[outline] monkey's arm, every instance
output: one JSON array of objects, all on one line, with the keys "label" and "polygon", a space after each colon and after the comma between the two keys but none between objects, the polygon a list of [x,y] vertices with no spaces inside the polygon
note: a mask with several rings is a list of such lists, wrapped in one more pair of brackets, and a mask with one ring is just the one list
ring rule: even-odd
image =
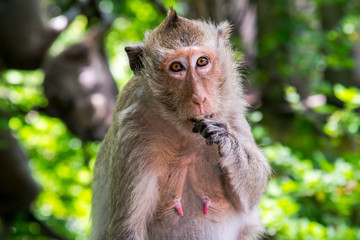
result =
[{"label": "monkey's arm", "polygon": [[[146,235],[146,224],[148,219],[153,213],[155,206],[158,193],[157,190],[157,177],[150,169],[148,162],[148,157],[146,153],[146,148],[141,140],[141,136],[128,134],[125,136],[117,136],[113,139],[121,139],[112,144],[116,149],[111,153],[110,176],[110,222],[107,239],[115,240],[120,239],[134,240],[143,239]],[[128,126],[122,125],[118,133],[114,132],[113,135],[121,134],[121,132],[131,132]]]},{"label": "monkey's arm", "polygon": [[220,159],[219,163],[224,170],[232,189],[232,190],[240,201],[242,208],[246,209],[250,208],[258,203],[266,187],[268,177],[270,173],[270,167],[267,160],[254,141],[248,124],[244,118],[243,118],[240,125],[247,129],[239,133],[230,128],[230,126],[224,121],[220,119],[215,119],[211,118],[207,119],[203,118],[194,125],[193,132],[199,132],[206,140],[206,145],[211,145],[214,143],[218,145]]}]

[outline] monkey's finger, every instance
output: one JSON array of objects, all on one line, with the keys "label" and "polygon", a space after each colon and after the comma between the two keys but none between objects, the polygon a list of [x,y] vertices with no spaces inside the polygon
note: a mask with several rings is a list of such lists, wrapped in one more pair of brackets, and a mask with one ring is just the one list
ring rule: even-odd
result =
[{"label": "monkey's finger", "polygon": [[200,131],[201,127],[204,123],[204,119],[202,119],[198,121],[194,124],[194,126],[192,130],[195,134],[196,133]]},{"label": "monkey's finger", "polygon": [[194,133],[198,133],[200,130],[200,126],[199,122],[198,122],[194,124],[192,131]]},{"label": "monkey's finger", "polygon": [[200,130],[199,130],[201,134],[205,137],[209,136],[208,135],[211,131],[211,127],[212,127],[210,123],[208,122],[203,121],[199,122],[200,124]]},{"label": "monkey's finger", "polygon": [[206,145],[210,146],[213,145],[213,141],[209,138],[207,138],[205,142],[206,144]]},{"label": "monkey's finger", "polygon": [[208,138],[212,133],[210,129],[206,126],[202,125],[204,126],[201,126],[200,130],[200,134],[205,138]]},{"label": "monkey's finger", "polygon": [[219,144],[218,146],[218,153],[220,157],[224,157],[225,155],[222,150]]},{"label": "monkey's finger", "polygon": [[215,121],[213,125],[219,128],[221,128],[227,130],[227,126],[224,122],[220,121],[217,121],[216,123]]},{"label": "monkey's finger", "polygon": [[226,129],[216,126],[215,126],[211,124],[207,124],[209,125],[205,125],[201,126],[200,131],[201,135],[202,135],[206,138],[211,135],[217,136],[221,134],[223,136],[226,131]]}]

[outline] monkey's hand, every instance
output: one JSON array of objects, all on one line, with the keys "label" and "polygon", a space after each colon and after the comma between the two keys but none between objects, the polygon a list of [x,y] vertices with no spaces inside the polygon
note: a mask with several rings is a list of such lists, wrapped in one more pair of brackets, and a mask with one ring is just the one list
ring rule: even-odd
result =
[{"label": "monkey's hand", "polygon": [[226,122],[220,119],[212,118],[205,118],[196,122],[192,131],[195,133],[200,133],[206,140],[207,145],[217,144],[220,158],[220,165],[227,170],[226,172],[228,181],[232,187],[232,192],[236,194],[239,200],[238,205],[239,208],[248,209],[249,207],[256,206],[260,199],[262,194],[266,187],[267,179],[270,172],[270,168],[264,155],[257,147],[252,138],[245,138],[241,139],[238,134],[231,129]]},{"label": "monkey's hand", "polygon": [[192,130],[195,133],[200,133],[206,140],[206,144],[210,146],[215,143],[218,147],[220,157],[223,157],[229,154],[239,145],[237,140],[234,135],[229,132],[227,124],[223,120],[214,118],[204,118],[196,122]]}]

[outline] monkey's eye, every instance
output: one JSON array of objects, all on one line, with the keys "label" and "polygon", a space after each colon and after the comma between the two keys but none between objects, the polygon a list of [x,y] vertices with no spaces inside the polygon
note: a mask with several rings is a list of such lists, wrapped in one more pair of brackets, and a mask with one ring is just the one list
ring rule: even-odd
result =
[{"label": "monkey's eye", "polygon": [[178,62],[175,62],[171,64],[170,69],[170,70],[174,72],[178,72],[184,70],[184,68],[182,64]]},{"label": "monkey's eye", "polygon": [[206,57],[202,57],[198,58],[197,62],[197,66],[202,67],[207,65],[209,61]]}]

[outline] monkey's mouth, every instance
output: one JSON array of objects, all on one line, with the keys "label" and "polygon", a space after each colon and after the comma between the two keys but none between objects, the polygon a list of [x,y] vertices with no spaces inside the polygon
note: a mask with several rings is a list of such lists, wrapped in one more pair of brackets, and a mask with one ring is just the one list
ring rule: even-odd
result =
[{"label": "monkey's mouth", "polygon": [[189,118],[189,119],[191,122],[195,123],[205,118],[213,118],[214,116],[214,115],[212,112],[211,114],[207,114],[194,116]]}]

